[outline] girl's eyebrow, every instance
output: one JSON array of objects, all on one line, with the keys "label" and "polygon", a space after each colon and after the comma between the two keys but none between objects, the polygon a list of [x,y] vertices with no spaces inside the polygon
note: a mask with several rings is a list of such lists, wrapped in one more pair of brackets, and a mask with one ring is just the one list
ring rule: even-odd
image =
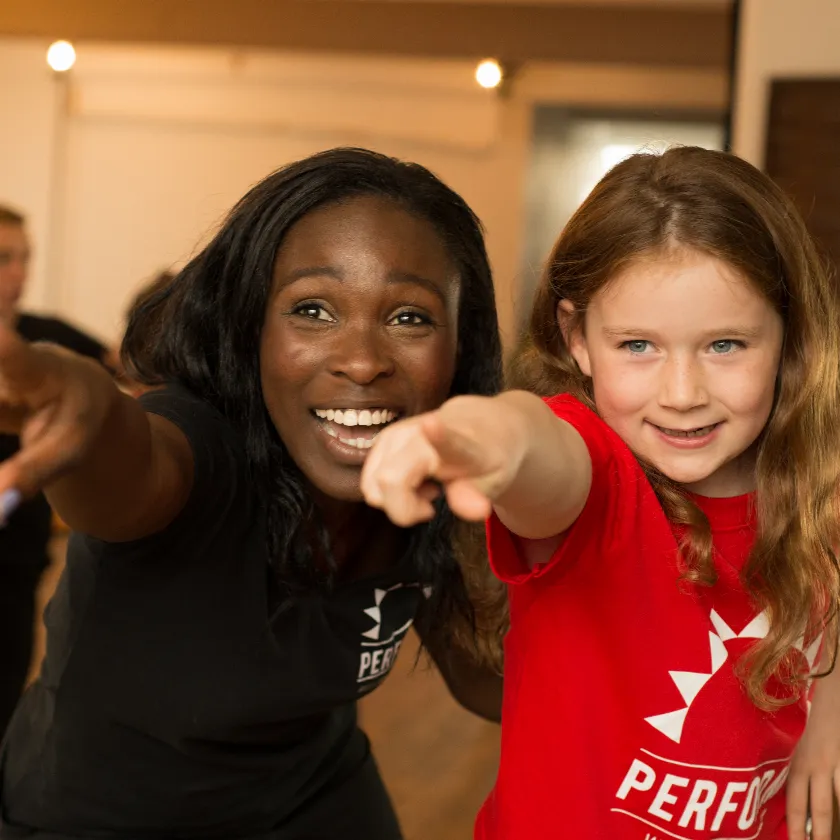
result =
[{"label": "girl's eyebrow", "polygon": [[[705,331],[702,336],[707,339],[734,338],[758,338],[764,331],[759,327],[730,326],[725,326]],[[608,337],[615,338],[637,338],[641,336],[649,336],[655,338],[659,335],[656,330],[642,327],[610,327],[604,326],[601,331]]]}]

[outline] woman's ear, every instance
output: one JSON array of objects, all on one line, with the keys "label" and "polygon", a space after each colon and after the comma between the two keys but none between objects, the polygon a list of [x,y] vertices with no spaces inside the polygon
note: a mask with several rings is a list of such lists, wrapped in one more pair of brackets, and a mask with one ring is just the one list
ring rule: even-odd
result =
[{"label": "woman's ear", "polygon": [[575,317],[576,313],[574,305],[568,299],[562,299],[557,303],[556,314],[557,322],[569,350],[581,371],[586,377],[591,377],[591,366],[583,324],[583,319]]}]

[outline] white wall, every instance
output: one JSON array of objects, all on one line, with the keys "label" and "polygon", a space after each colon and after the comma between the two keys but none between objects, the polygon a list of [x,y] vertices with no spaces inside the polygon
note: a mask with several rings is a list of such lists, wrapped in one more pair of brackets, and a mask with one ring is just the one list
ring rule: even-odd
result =
[{"label": "white wall", "polygon": [[426,62],[249,53],[236,55],[222,50],[120,49],[82,48],[70,82],[61,234],[58,245],[63,255],[56,299],[57,307],[73,319],[115,340],[120,332],[123,309],[138,283],[160,268],[187,257],[247,188],[280,165],[335,145],[361,145],[425,164],[465,196],[486,224],[490,254],[497,276],[510,282],[516,272],[522,183],[529,139],[528,109],[476,87],[471,62]]},{"label": "white wall", "polygon": [[51,233],[51,185],[54,179],[54,158],[58,100],[56,80],[44,61],[47,44],[35,41],[0,39],[0,181],[0,203],[8,203],[25,212],[35,246],[32,274],[26,298],[28,304],[37,307],[45,305],[49,297],[47,285],[47,258]]},{"label": "white wall", "polygon": [[250,185],[284,163],[334,145],[362,145],[427,165],[464,196],[485,223],[503,330],[510,338],[515,330],[514,306],[525,231],[526,174],[531,156],[531,119],[533,102],[628,108],[721,108],[726,88],[723,73],[658,68],[543,65],[526,66],[502,93],[482,91],[473,80],[473,62],[387,59],[206,49],[136,47],[77,44],[78,62],[72,72],[56,80],[44,66],[45,43],[0,41],[0,69],[6,78],[21,78],[24,86],[0,88],[0,108],[15,119],[14,137],[0,136],[0,200],[14,200],[30,213],[39,250],[49,250],[50,262],[39,261],[28,300],[31,305],[59,312],[112,342],[120,336],[124,307],[139,285],[159,269],[185,259]]},{"label": "white wall", "polygon": [[742,0],[742,17],[740,27],[735,119],[733,127],[733,151],[759,167],[764,163],[766,129],[768,113],[770,82],[773,78],[840,76],[840,2],[836,0]]}]

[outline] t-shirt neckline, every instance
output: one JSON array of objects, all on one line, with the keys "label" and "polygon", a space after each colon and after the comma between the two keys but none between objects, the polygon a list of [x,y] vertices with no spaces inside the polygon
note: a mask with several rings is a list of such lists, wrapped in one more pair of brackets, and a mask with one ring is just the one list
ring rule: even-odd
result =
[{"label": "t-shirt neckline", "polygon": [[696,504],[708,518],[712,531],[732,530],[754,524],[755,518],[755,492],[752,492],[732,497],[710,497],[692,493],[687,493],[688,498]]}]

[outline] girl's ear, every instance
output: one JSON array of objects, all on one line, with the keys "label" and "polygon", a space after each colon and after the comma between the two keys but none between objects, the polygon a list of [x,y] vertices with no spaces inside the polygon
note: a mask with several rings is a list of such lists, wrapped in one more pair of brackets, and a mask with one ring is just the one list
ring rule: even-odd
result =
[{"label": "girl's ear", "polygon": [[587,377],[591,377],[591,367],[589,355],[583,324],[583,319],[574,317],[576,313],[574,305],[568,300],[562,299],[557,303],[556,314],[557,322],[569,351],[577,363],[582,373]]}]

